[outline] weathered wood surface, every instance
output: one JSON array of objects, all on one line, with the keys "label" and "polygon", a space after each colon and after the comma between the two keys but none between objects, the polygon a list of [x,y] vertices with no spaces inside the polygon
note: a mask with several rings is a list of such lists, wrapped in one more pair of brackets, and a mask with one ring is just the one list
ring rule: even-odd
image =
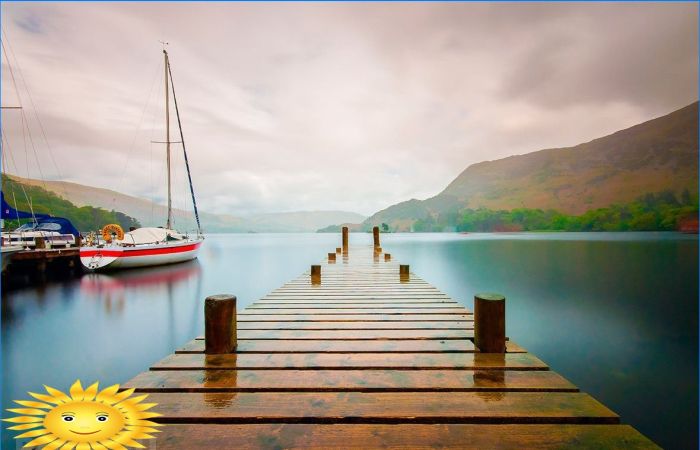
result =
[{"label": "weathered wood surface", "polygon": [[347,330],[351,329],[356,330],[375,330],[384,329],[397,330],[401,329],[418,330],[458,330],[473,329],[473,320],[465,320],[463,321],[395,321],[391,322],[385,321],[339,321],[327,322],[279,321],[238,322],[238,330]]},{"label": "weathered wood surface", "polygon": [[366,392],[201,392],[179,393],[156,392],[149,395],[149,400],[158,404],[157,411],[164,415],[157,420],[163,423],[189,423],[193,422],[224,423],[265,423],[274,422],[297,423],[565,423],[609,424],[619,423],[619,417],[587,394],[575,392],[500,392]]},{"label": "weathered wood surface", "polygon": [[[364,340],[349,340],[345,341],[329,340],[248,340],[238,339],[237,353],[400,353],[416,353],[472,352],[476,351],[472,341],[468,339],[456,340],[388,340],[384,339]],[[204,340],[195,339],[176,351],[176,353],[198,353],[204,351]]]},{"label": "weathered wood surface", "polygon": [[70,247],[72,248],[53,249],[49,249],[22,251],[15,253],[12,257],[13,262],[18,261],[50,260],[64,258],[68,259],[73,258],[79,258],[80,253],[80,249],[76,247]]},{"label": "weathered wood surface", "polygon": [[508,339],[505,353],[483,353],[474,346],[474,315],[459,303],[414,275],[400,275],[398,262],[384,259],[371,248],[345,248],[335,262],[323,262],[321,280],[312,280],[309,271],[272,292],[237,315],[237,350],[229,354],[204,354],[204,339],[196,338],[122,386],[148,393],[164,425],[157,441],[158,448],[436,448],[658,448],[630,426],[619,425],[620,417],[550,369],[545,363]]},{"label": "weathered wood surface", "polygon": [[373,330],[363,329],[361,335],[354,329],[344,330],[238,330],[238,339],[268,339],[303,340],[372,340],[381,339],[385,340],[408,339],[438,339],[468,339],[473,337],[473,331],[465,326],[463,330],[417,329],[395,329]]},{"label": "weathered wood surface", "polygon": [[659,448],[630,426],[620,425],[485,425],[463,424],[350,424],[293,424],[271,423],[267,424],[172,424],[162,428],[157,441],[159,450],[178,450],[185,448],[208,450],[221,449],[224,442],[226,448],[247,449],[269,448],[274,449],[292,448],[299,449],[420,448],[446,448],[480,450],[497,448],[505,450],[582,448],[589,449],[655,449]]},{"label": "weathered wood surface", "polygon": [[326,391],[498,391],[504,392],[547,391],[559,391],[574,392],[579,391],[575,386],[553,371],[442,370],[351,369],[335,370],[250,370],[246,369],[222,370],[208,368],[204,370],[167,370],[144,372],[129,382],[138,387],[141,392],[226,392],[309,391],[313,392]]},{"label": "weathered wood surface", "polygon": [[472,319],[472,315],[466,312],[451,314],[405,314],[397,313],[392,315],[384,314],[378,314],[370,310],[361,313],[341,314],[269,314],[239,313],[238,318],[238,322],[272,322],[281,321],[304,322],[345,322],[349,321],[364,322],[423,321],[427,322],[438,321],[463,321]]},{"label": "weathered wood surface", "polygon": [[487,354],[479,353],[460,354],[450,353],[427,354],[423,353],[394,353],[386,354],[372,353],[350,354],[253,354],[206,355],[202,353],[191,353],[187,354],[173,354],[156,363],[150,370],[231,369],[307,369],[311,370],[320,369],[368,369],[377,368],[425,370],[429,369],[520,370],[549,370],[548,366],[538,358],[528,353]]}]

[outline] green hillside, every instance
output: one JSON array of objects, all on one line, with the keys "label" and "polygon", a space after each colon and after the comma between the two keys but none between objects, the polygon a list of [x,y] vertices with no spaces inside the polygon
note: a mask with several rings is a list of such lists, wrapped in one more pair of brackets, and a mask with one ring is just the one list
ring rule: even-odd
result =
[{"label": "green hillside", "polygon": [[593,209],[579,215],[570,215],[554,210],[518,208],[511,210],[467,209],[457,212],[449,212],[417,220],[413,225],[414,232],[454,231],[480,232],[529,231],[674,231],[680,229],[681,225],[698,217],[698,196],[684,189],[679,199],[671,190],[655,194],[648,194],[631,203]]},{"label": "green hillside", "polygon": [[[127,231],[131,226],[140,227],[139,221],[120,212],[87,206],[79,207],[40,187],[21,184],[2,174],[2,190],[8,203],[19,210],[30,211],[29,203],[24,193],[25,191],[31,202],[32,206],[35,213],[48,214],[69,219],[77,229],[83,232],[97,230],[108,223],[117,223]],[[19,222],[15,220],[5,220],[5,229],[12,229],[29,220],[25,219]]]},{"label": "green hillside", "polygon": [[677,111],[601,138],[569,148],[549,149],[471,165],[466,169],[439,194],[426,200],[411,200],[394,205],[373,215],[362,224],[365,229],[386,222],[392,230],[405,231],[426,226],[432,222],[457,224],[457,220],[442,220],[447,215],[458,217],[473,211],[553,210],[572,218],[615,205],[631,205],[643,196],[669,192],[679,199],[684,191],[696,192],[698,184],[698,102]]}]

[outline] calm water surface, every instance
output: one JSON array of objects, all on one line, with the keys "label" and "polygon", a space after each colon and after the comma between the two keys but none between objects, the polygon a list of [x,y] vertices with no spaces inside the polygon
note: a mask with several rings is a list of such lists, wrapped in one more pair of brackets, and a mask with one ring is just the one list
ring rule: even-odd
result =
[{"label": "calm water surface", "polygon": [[[667,233],[518,233],[514,234],[400,234],[383,236],[382,246],[401,262],[410,264],[413,271],[471,309],[475,292],[496,291],[507,296],[507,334],[564,376],[621,415],[623,423],[629,423],[667,449],[698,449],[698,237]],[[209,235],[199,260],[188,264],[103,275],[92,275],[43,287],[2,292],[2,407],[11,407],[11,399],[25,399],[27,390],[40,391],[45,384],[66,390],[77,377],[88,383],[98,379],[102,386],[126,381],[203,331],[203,298],[214,293],[236,293],[240,309],[299,274],[340,244],[338,234],[240,234]],[[371,244],[371,235],[351,234],[351,244]],[[12,433],[2,430],[3,448],[14,448]]]}]

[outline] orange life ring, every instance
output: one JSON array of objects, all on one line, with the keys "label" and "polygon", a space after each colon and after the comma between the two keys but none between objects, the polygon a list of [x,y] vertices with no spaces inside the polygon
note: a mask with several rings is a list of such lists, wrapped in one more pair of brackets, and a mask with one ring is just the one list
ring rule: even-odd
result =
[{"label": "orange life ring", "polygon": [[107,242],[112,242],[112,236],[115,235],[117,240],[123,240],[124,236],[124,232],[120,225],[116,224],[107,224],[102,229],[102,235],[103,239]]}]

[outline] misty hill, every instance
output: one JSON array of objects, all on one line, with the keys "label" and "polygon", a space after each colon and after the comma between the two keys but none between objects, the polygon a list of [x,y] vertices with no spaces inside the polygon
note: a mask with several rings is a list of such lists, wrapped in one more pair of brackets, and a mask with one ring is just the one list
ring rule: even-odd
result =
[{"label": "misty hill", "polygon": [[[346,222],[362,222],[366,217],[356,213],[339,211],[309,211],[307,212],[271,213],[245,217],[238,217],[200,212],[200,218],[205,232],[311,232],[335,223]],[[11,178],[28,185],[43,187],[78,206],[92,206],[110,210],[115,209],[135,218],[144,226],[163,226],[167,213],[167,207],[148,200],[119,193],[111,190],[62,181],[45,181],[28,179],[10,175]],[[183,231],[196,228],[192,212],[174,209],[174,219],[177,227]]]},{"label": "misty hill", "polygon": [[393,230],[409,230],[415,221],[442,214],[454,213],[467,208],[472,209],[511,210],[516,208],[553,209],[569,214],[581,214],[589,210],[616,204],[629,203],[646,194],[667,191],[680,195],[686,189],[696,193],[698,182],[698,102],[669,114],[595,140],[572,147],[550,149],[474,164],[468,167],[437,196],[422,201],[414,199],[394,205],[375,214],[364,222],[365,227],[388,222]]},{"label": "misty hill", "polygon": [[[96,230],[108,223],[116,223],[126,229],[132,226],[139,227],[139,223],[136,219],[120,212],[87,206],[78,206],[39,186],[21,183],[3,174],[2,179],[2,190],[6,200],[10,205],[21,211],[32,212],[39,214],[49,214],[53,216],[66,218],[81,232]],[[14,220],[10,218],[5,220],[4,229],[12,230],[22,223],[27,223],[29,219]]]}]

